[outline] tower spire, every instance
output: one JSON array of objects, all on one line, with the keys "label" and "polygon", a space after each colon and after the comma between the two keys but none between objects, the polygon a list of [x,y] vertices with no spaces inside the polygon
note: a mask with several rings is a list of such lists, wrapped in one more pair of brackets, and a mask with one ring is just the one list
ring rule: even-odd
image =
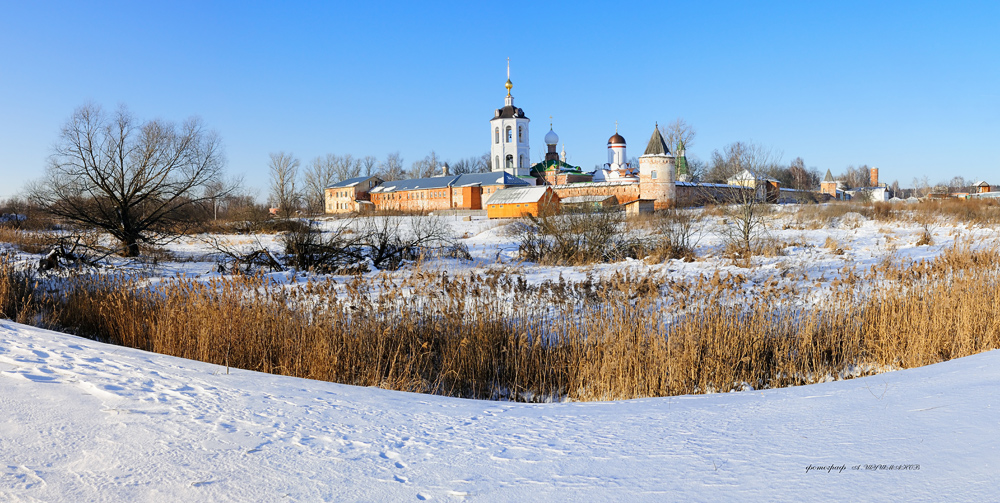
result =
[{"label": "tower spire", "polygon": [[508,56],[507,61],[507,80],[505,86],[508,92],[508,97],[512,96],[511,95],[512,83],[510,79],[510,59]]}]

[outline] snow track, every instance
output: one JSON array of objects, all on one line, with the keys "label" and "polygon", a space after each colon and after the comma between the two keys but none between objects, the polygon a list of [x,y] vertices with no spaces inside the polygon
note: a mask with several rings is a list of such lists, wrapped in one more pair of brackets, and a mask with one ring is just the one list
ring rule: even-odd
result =
[{"label": "snow track", "polygon": [[0,320],[0,501],[404,501],[437,500],[526,501],[551,500],[728,501],[876,500],[887,501],[994,501],[999,488],[1000,409],[994,409],[1000,376],[1000,352],[992,352],[937,365],[853,380],[778,390],[598,403],[523,404],[466,400],[355,387],[235,370],[113,346]]}]

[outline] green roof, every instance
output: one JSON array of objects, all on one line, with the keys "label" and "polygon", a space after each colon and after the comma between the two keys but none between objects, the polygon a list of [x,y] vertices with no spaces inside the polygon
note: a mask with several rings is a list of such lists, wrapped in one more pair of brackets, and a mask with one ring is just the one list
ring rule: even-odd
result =
[{"label": "green roof", "polygon": [[577,173],[578,174],[583,174],[580,167],[570,165],[560,160],[547,160],[535,164],[531,167],[531,171],[537,173],[551,172],[552,171]]}]

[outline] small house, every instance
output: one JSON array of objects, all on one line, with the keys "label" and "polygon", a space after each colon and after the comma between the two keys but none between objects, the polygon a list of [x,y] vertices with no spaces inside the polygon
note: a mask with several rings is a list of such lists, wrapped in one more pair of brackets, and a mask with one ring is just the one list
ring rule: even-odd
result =
[{"label": "small house", "polygon": [[623,205],[626,212],[626,216],[633,216],[641,214],[652,214],[654,211],[654,206],[655,200],[651,199],[637,199],[626,203]]},{"label": "small house", "polygon": [[516,218],[529,215],[536,216],[545,211],[558,212],[560,205],[560,199],[551,187],[540,186],[532,187],[515,187],[501,189],[492,194],[486,205],[487,215],[489,219],[502,218]]}]

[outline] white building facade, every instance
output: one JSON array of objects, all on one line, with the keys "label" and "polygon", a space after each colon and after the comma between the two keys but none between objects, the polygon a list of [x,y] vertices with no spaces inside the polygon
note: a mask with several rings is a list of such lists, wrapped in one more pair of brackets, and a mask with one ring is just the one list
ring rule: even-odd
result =
[{"label": "white building facade", "polygon": [[491,149],[492,171],[503,171],[515,176],[530,176],[529,120],[524,114],[523,110],[514,106],[511,93],[512,83],[509,78],[509,67],[508,69],[508,79],[505,85],[508,91],[505,100],[505,107],[495,110],[494,118],[490,120],[491,132]]},{"label": "white building facade", "polygon": [[628,161],[626,149],[626,141],[617,131],[617,125],[615,135],[610,137],[607,144],[608,152],[608,163],[604,164],[602,168],[596,170],[593,174],[593,182],[610,182],[639,183],[639,167],[631,165]]}]

